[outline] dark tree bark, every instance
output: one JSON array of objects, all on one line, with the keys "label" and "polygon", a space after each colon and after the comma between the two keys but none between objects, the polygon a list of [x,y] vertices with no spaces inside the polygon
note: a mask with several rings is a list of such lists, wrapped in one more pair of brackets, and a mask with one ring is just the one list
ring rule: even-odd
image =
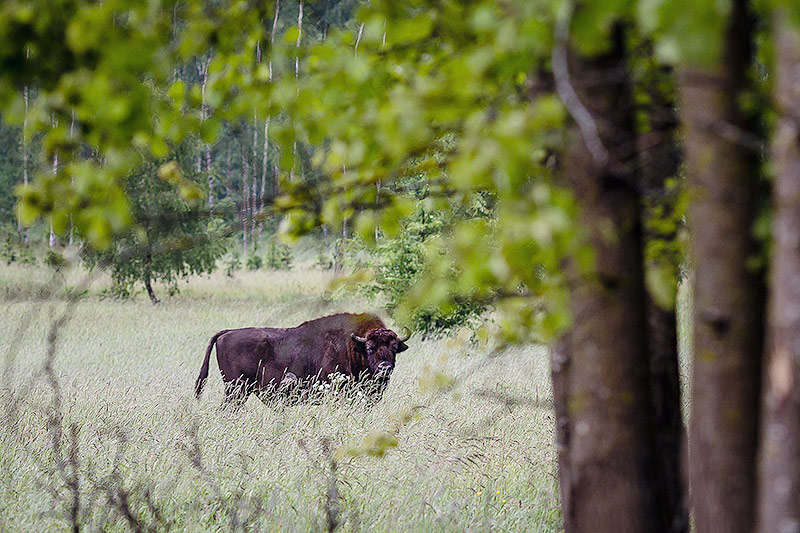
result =
[{"label": "dark tree bark", "polygon": [[552,345],[550,350],[551,362],[551,377],[553,386],[554,406],[554,411],[556,426],[556,442],[562,513],[565,532],[573,531],[573,520],[574,510],[572,502],[572,491],[571,472],[569,460],[570,442],[570,421],[568,405],[569,401],[569,371],[571,360],[569,341],[569,334],[565,334],[562,338]]},{"label": "dark tree bark", "polygon": [[775,166],[773,231],[774,241],[769,311],[767,352],[764,368],[764,384],[759,471],[758,532],[800,531],[800,31],[790,26],[787,14],[778,10],[774,22],[777,75],[775,94],[780,117],[773,139],[772,153]]},{"label": "dark tree bark", "polygon": [[[660,248],[668,250],[659,254],[646,254],[645,269],[654,272],[664,269],[671,271],[674,284],[667,298],[658,296],[649,291],[647,300],[648,350],[650,361],[651,387],[653,406],[653,420],[658,474],[665,530],[677,533],[688,531],[688,518],[684,502],[683,457],[685,453],[685,431],[681,410],[676,308],[678,268],[680,259],[675,242],[677,233],[663,234],[649,228],[645,233],[645,246],[660,241],[672,244]],[[652,217],[675,217],[674,210],[677,192],[668,190],[667,180],[678,175],[681,159],[681,154],[676,134],[678,123],[674,103],[661,87],[658,76],[671,76],[671,70],[657,73],[643,88],[648,94],[650,102],[647,112],[649,130],[637,140],[641,170],[641,192],[644,202],[643,220],[648,221]]]},{"label": "dark tree bark", "polygon": [[[569,480],[567,523],[572,531],[654,532],[662,529],[651,419],[651,404],[641,229],[632,100],[623,29],[616,27],[609,52],[594,58],[573,58],[572,67],[574,88],[593,120],[606,157],[598,160],[597,145],[591,150],[587,139],[572,131],[562,162],[562,178],[572,191],[579,205],[579,223],[596,255],[593,272],[576,272],[570,285],[574,326],[570,332],[570,362],[568,376],[568,473],[560,476]],[[555,382],[555,396],[565,394]]]},{"label": "dark tree bark", "polygon": [[758,185],[757,153],[742,144],[749,123],[740,108],[740,95],[747,87],[746,71],[751,61],[752,24],[745,0],[736,0],[733,4],[723,45],[724,52],[718,64],[705,67],[684,68],[679,75],[682,102],[681,117],[685,133],[685,150],[690,192],[691,251],[695,268],[692,409],[689,437],[689,471],[691,487],[691,505],[697,531],[750,532],[754,526],[755,474],[761,353],[763,344],[763,290],[761,276],[747,263],[757,250],[752,234]]},{"label": "dark tree bark", "polygon": [[159,301],[155,294],[151,284],[152,272],[151,266],[152,264],[152,255],[148,249],[145,260],[145,284],[148,295],[153,305],[159,304]]}]

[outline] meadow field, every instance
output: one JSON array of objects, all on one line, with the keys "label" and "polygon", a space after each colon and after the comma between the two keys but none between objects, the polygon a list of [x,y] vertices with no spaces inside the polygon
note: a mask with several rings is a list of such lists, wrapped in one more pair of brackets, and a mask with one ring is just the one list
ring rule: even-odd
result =
[{"label": "meadow field", "polygon": [[193,387],[209,337],[220,329],[249,326],[289,326],[333,312],[374,310],[376,303],[329,292],[330,274],[316,271],[221,273],[191,279],[180,294],[153,306],[142,294],[127,302],[101,297],[108,280],[102,276],[68,309],[61,285],[74,292],[83,272],[60,274],[52,290],[41,291],[51,277],[46,269],[0,265],[0,354],[4,355],[0,410],[0,531],[64,531],[78,523],[83,530],[202,531],[320,531],[336,526],[342,531],[555,531],[561,527],[547,352],[542,346],[521,346],[493,352],[457,337],[427,341],[412,336],[409,350],[398,355],[397,366],[383,400],[369,408],[353,393],[324,394],[319,401],[297,405],[265,404],[252,396],[242,411],[221,410],[222,385],[214,356],[205,394],[198,403],[193,396]]}]

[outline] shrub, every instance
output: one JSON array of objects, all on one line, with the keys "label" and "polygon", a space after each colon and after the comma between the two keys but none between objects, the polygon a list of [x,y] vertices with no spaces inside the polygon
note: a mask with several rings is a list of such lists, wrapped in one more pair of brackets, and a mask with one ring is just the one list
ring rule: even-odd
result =
[{"label": "shrub", "polygon": [[241,256],[239,251],[237,250],[231,252],[227,259],[224,262],[227,277],[233,277],[233,273],[241,267]]},{"label": "shrub", "polygon": [[264,261],[261,256],[258,255],[254,253],[249,255],[246,262],[246,266],[248,270],[252,271],[261,269],[264,265]]},{"label": "shrub", "polygon": [[60,270],[68,265],[68,261],[66,259],[63,254],[55,250],[50,249],[47,252],[43,261],[45,265],[56,271]]},{"label": "shrub", "polygon": [[293,257],[291,249],[286,245],[277,241],[277,239],[273,237],[270,241],[265,258],[267,268],[274,270],[291,270],[293,261]]},{"label": "shrub", "polygon": [[333,258],[330,253],[322,252],[317,256],[316,265],[319,269],[324,271],[333,269],[334,262]]}]

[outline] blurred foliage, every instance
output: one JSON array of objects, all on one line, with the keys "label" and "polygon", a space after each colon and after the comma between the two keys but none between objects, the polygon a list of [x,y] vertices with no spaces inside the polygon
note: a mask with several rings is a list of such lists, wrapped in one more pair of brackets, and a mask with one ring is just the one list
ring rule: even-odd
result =
[{"label": "blurred foliage", "polygon": [[[399,320],[419,325],[419,312],[448,314],[471,302],[504,310],[501,330],[512,339],[550,337],[568,324],[562,262],[571,256],[579,269],[591,269],[593,257],[573,223],[576,208],[571,197],[552,180],[568,114],[553,88],[552,55],[563,46],[554,29],[564,26],[571,46],[584,55],[605,51],[614,22],[626,21],[644,41],[651,42],[659,62],[637,64],[645,78],[664,61],[695,67],[713,63],[720,52],[716,46],[731,0],[708,3],[654,0],[568,3],[552,1],[394,2],[375,0],[356,10],[361,2],[329,0],[308,4],[302,34],[296,26],[297,4],[286,4],[272,29],[273,2],[154,0],[143,3],[124,0],[9,0],[0,7],[0,112],[5,123],[18,128],[26,114],[21,88],[32,87],[25,138],[36,144],[32,185],[17,188],[20,218],[26,225],[42,219],[61,235],[70,227],[93,249],[112,249],[112,238],[142,233],[129,181],[141,175],[141,153],[162,163],[161,176],[190,203],[198,192],[176,173],[170,150],[188,140],[209,146],[214,162],[203,172],[212,185],[210,198],[225,197],[219,212],[235,218],[232,196],[246,196],[245,182],[223,182],[225,176],[262,165],[261,172],[277,170],[275,211],[283,217],[280,229],[286,238],[316,230],[322,222],[334,229],[346,221],[367,244],[378,238],[379,280]],[[679,191],[674,208],[653,207],[649,229],[666,237],[646,250],[649,257],[669,257],[655,284],[672,284],[679,247],[672,249],[681,203]],[[267,167],[256,157],[258,136],[241,123],[272,117]],[[419,213],[448,213],[438,235],[421,238],[415,220]],[[491,217],[463,216],[476,201],[492,198]],[[420,183],[408,183],[411,176],[423,177],[426,195],[418,195]],[[208,61],[205,83],[193,72]],[[0,178],[19,184],[19,176],[0,173]],[[795,19],[798,8],[780,0]]]},{"label": "blurred foliage", "polygon": [[[533,95],[539,70],[549,61],[555,7],[548,2],[477,3],[468,5],[416,2],[412,5],[377,2],[359,12],[364,26],[357,54],[352,32],[337,32],[307,49],[307,71],[298,83],[284,77],[275,84],[273,97],[290,115],[277,137],[286,152],[295,139],[317,148],[310,159],[324,176],[313,189],[298,185],[288,188],[280,207],[288,213],[282,229],[290,233],[306,232],[322,221],[333,226],[348,217],[363,240],[373,242],[377,226],[383,238],[399,240],[379,242],[376,286],[385,291],[398,320],[426,331],[440,327],[435,318],[456,314],[455,323],[491,304],[508,311],[506,331],[516,338],[553,335],[567,320],[561,289],[561,261],[578,243],[571,221],[575,210],[570,196],[553,183],[547,155],[559,145],[566,112],[551,91]],[[421,213],[464,213],[487,194],[492,200],[492,217],[449,216],[438,237],[422,237],[414,219]],[[419,198],[405,180],[412,176],[424,176],[427,193]]]},{"label": "blurred foliage", "polygon": [[[254,64],[251,51],[265,32],[262,21],[269,18],[269,13],[242,2],[158,1],[144,3],[114,0],[98,3],[87,0],[38,0],[34,2],[11,0],[0,6],[0,113],[9,124],[21,124],[25,113],[21,90],[27,84],[40,88],[28,111],[29,134],[42,133],[42,148],[37,158],[35,178],[30,186],[18,188],[20,218],[26,225],[43,216],[59,235],[65,232],[70,217],[77,233],[96,249],[110,248],[112,237],[126,232],[133,221],[125,183],[139,164],[142,149],[159,160],[168,156],[169,146],[181,143],[191,133],[199,134],[205,142],[212,142],[219,131],[221,118],[251,114],[254,106],[266,108],[269,89],[263,66]],[[218,54],[210,64],[204,99],[210,116],[201,120],[201,87],[175,78],[175,67],[213,48]],[[54,173],[51,163],[57,157],[59,163]]]}]

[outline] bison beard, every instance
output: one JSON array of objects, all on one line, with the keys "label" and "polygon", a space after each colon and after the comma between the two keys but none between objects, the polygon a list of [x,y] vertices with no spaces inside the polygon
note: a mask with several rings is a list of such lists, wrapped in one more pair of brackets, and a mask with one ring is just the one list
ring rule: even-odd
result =
[{"label": "bison beard", "polygon": [[225,387],[225,404],[242,405],[251,392],[266,393],[281,391],[316,380],[328,381],[331,374],[338,373],[357,379],[369,380],[379,399],[395,366],[395,355],[407,349],[406,338],[401,339],[375,315],[342,313],[311,320],[293,328],[246,328],[220,331],[210,339],[195,387],[195,395],[199,398],[208,375],[211,350],[216,346],[218,363]]}]

